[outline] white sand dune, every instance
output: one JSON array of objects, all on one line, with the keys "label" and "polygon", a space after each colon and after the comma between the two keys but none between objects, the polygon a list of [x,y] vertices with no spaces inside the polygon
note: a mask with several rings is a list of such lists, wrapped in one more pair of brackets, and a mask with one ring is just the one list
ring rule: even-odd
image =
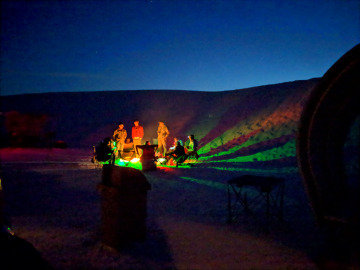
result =
[{"label": "white sand dune", "polygon": [[[307,80],[224,92],[156,91],[124,91],[81,93],[52,93],[2,97],[2,135],[8,144],[14,143],[17,132],[29,132],[40,140],[48,132],[56,136],[51,139],[64,141],[69,148],[0,148],[1,176],[5,197],[5,210],[17,235],[31,243],[55,269],[286,269],[317,269],[315,262],[324,244],[314,220],[297,165],[295,140],[300,114],[310,92],[319,79]],[[195,167],[165,167],[144,174],[152,187],[148,194],[147,240],[127,247],[118,252],[107,249],[100,242],[100,195],[96,188],[101,179],[101,169],[90,162],[93,152],[93,146],[105,137],[110,136],[119,121],[124,122],[129,134],[134,118],[139,119],[145,130],[145,140],[153,140],[156,136],[157,121],[162,120],[170,127],[169,145],[174,135],[185,141],[188,134],[194,134],[199,141],[200,160]],[[248,174],[281,177],[285,179],[284,222],[273,219],[267,225],[262,211],[266,207],[260,203],[258,212],[253,216],[242,215],[231,225],[227,224],[227,181],[232,177]],[[351,136],[351,140],[346,145],[347,149],[352,149],[357,136]],[[7,115],[18,115],[18,121],[8,121]],[[40,116],[47,119],[42,126],[36,121]]]}]

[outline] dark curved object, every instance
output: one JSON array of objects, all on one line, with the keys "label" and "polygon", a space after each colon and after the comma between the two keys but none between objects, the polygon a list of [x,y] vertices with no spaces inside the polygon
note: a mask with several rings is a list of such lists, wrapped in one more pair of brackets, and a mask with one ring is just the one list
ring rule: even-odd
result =
[{"label": "dark curved object", "polygon": [[15,235],[12,235],[8,233],[0,232],[0,269],[27,269],[48,270],[52,270],[54,269],[42,256],[34,247],[31,243]]},{"label": "dark curved object", "polygon": [[107,137],[98,144],[95,148],[95,156],[96,160],[100,162],[104,162],[109,161],[112,157],[113,151],[109,148],[108,143],[111,141],[109,137]]},{"label": "dark curved object", "polygon": [[351,127],[360,111],[360,44],[353,48],[340,58],[324,75],[317,86],[312,91],[301,115],[297,138],[297,156],[299,167],[303,177],[305,187],[318,223],[322,225],[334,220],[352,225],[359,223],[359,205],[350,205],[346,202],[349,190],[343,157],[343,148]]},{"label": "dark curved object", "polygon": [[147,193],[152,187],[142,172],[136,169],[129,167],[123,167],[106,164],[104,164],[102,174],[102,182],[98,184],[97,188],[101,195],[101,240],[103,244],[115,249],[121,249],[133,242],[141,242],[146,240],[147,197]]}]

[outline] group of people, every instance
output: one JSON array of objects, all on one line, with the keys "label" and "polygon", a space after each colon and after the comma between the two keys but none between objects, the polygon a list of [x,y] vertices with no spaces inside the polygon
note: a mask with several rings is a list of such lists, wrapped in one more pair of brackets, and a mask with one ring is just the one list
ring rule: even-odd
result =
[{"label": "group of people", "polygon": [[196,141],[193,134],[192,134],[188,136],[189,142],[188,144],[184,146],[183,142],[177,138],[175,136],[174,141],[174,145],[171,147],[169,152],[165,153],[165,157],[168,163],[172,159],[176,164],[178,167],[178,164],[184,162],[187,158],[191,157],[195,157],[197,160],[199,156],[197,152],[197,139]]},{"label": "group of people", "polygon": [[[127,132],[124,128],[124,124],[121,122],[118,127],[114,132],[112,138],[115,144],[114,155],[115,153],[115,158],[120,158],[123,156],[124,148],[128,136]],[[143,127],[139,124],[139,120],[135,120],[132,129],[131,137],[132,137],[133,148],[138,158],[143,154],[140,146],[140,150],[138,146],[142,145],[142,140],[144,136],[144,131]],[[160,120],[157,132],[158,134],[158,144],[155,151],[159,152],[161,151],[164,155],[166,152],[166,139],[170,133],[166,125]],[[149,142],[146,142],[146,145],[149,145]]]},{"label": "group of people", "polygon": [[[183,161],[190,156],[197,158],[199,157],[197,153],[197,142],[192,134],[188,136],[189,140],[188,144],[184,146],[182,141],[177,138],[174,138],[174,144],[168,151],[166,145],[166,140],[170,133],[168,128],[163,121],[159,121],[157,132],[158,145],[152,145],[148,140],[142,145],[142,140],[144,136],[144,128],[140,124],[139,120],[135,120],[132,129],[131,135],[132,141],[132,148],[134,152],[134,157],[140,158],[142,160],[147,159],[147,160],[151,159],[164,158],[167,160],[173,159],[177,163]],[[122,122],[118,124],[118,128],[114,131],[111,139],[113,143],[109,144],[114,154],[114,159],[123,158],[124,154],[124,148],[129,142],[127,131],[124,129],[124,125]]]},{"label": "group of people", "polygon": [[[124,124],[123,123],[119,123],[118,127],[114,132],[112,138],[115,143],[115,147],[114,151],[115,159],[117,158],[121,158],[123,154],[126,141],[127,137],[127,132],[124,128]],[[143,127],[139,124],[139,120],[135,120],[134,122],[134,126],[132,128],[132,135],[133,145],[134,149],[137,149],[137,146],[142,144],[142,139],[144,135],[144,131]],[[140,155],[137,151],[135,156],[139,157]]]}]

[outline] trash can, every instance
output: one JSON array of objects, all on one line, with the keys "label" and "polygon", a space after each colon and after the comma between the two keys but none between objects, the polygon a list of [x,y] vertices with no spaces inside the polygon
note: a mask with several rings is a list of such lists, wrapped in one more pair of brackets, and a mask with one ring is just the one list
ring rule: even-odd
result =
[{"label": "trash can", "polygon": [[102,243],[113,248],[118,249],[132,242],[140,242],[146,240],[147,195],[147,193],[151,186],[142,172],[130,167],[123,167],[106,164],[103,166],[101,183],[96,186],[101,196],[101,239]]}]

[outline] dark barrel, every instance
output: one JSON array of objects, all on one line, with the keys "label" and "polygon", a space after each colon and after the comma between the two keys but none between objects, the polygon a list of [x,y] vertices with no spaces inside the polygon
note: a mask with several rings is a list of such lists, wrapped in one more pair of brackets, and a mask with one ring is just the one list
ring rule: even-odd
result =
[{"label": "dark barrel", "polygon": [[118,249],[132,242],[142,241],[146,240],[147,195],[147,193],[151,186],[142,172],[133,168],[127,167],[121,167],[107,164],[103,166],[101,183],[97,187],[101,195],[101,240],[104,244],[113,248]]}]

